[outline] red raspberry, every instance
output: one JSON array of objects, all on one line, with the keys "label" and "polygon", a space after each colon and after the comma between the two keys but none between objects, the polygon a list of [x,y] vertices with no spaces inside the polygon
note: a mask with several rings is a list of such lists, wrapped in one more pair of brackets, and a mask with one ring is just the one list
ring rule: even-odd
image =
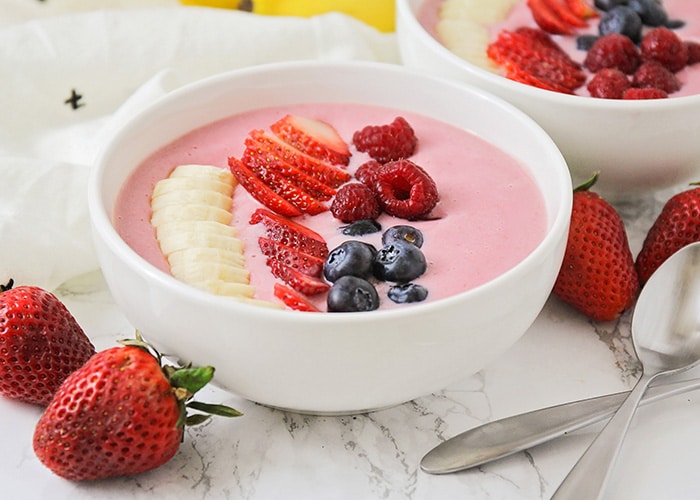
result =
[{"label": "red raspberry", "polygon": [[358,167],[354,175],[356,179],[367,186],[372,187],[374,182],[374,174],[377,169],[382,165],[375,160],[369,160]]},{"label": "red raspberry", "polygon": [[597,39],[589,50],[584,61],[584,66],[591,72],[596,73],[604,68],[616,68],[627,74],[632,74],[636,69],[640,62],[640,53],[629,37],[616,33],[609,33]]},{"label": "red raspberry", "polygon": [[650,99],[654,99],[667,98],[668,94],[664,91],[660,89],[654,88],[638,88],[632,87],[625,91],[623,95],[623,99],[633,100]]},{"label": "red raspberry", "polygon": [[688,54],[688,60],[687,64],[690,65],[697,64],[700,60],[700,43],[691,41],[685,41],[684,43],[686,47]]},{"label": "red raspberry", "polygon": [[409,157],[414,153],[417,143],[417,139],[411,126],[404,118],[399,116],[391,124],[385,125],[373,125],[367,126],[353,134],[353,142],[358,151],[366,152],[373,158],[379,162],[383,163]]},{"label": "red raspberry", "polygon": [[424,169],[409,160],[399,160],[383,164],[375,173],[374,191],[377,195],[380,205],[386,213],[398,217],[413,220],[426,216],[435,206],[439,200],[439,194],[435,182]]},{"label": "red raspberry", "polygon": [[358,183],[350,183],[341,187],[337,192],[331,205],[330,210],[334,217],[344,222],[348,223],[363,219],[375,219],[380,215],[381,209],[374,191],[364,184]]},{"label": "red raspberry", "polygon": [[641,64],[632,77],[632,82],[635,87],[644,88],[655,88],[660,89],[669,94],[674,92],[680,89],[681,84],[674,74],[665,67],[658,63],[653,61],[648,61]]},{"label": "red raspberry", "polygon": [[659,27],[650,30],[644,37],[640,45],[641,54],[643,59],[656,61],[674,73],[685,67],[688,62],[688,48],[676,34],[667,28],[663,27]]},{"label": "red raspberry", "polygon": [[632,86],[627,76],[621,71],[615,68],[603,68],[594,75],[587,87],[591,96],[596,98],[615,99],[621,99],[624,91]]}]

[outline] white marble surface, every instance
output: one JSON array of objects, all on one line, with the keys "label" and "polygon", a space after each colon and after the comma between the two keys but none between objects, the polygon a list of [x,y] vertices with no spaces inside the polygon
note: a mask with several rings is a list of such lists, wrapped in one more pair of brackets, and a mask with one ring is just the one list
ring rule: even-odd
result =
[{"label": "white marble surface", "polygon": [[[30,444],[39,409],[0,398],[1,489],[3,498],[34,499],[127,498],[280,499],[548,499],[602,424],[581,430],[558,440],[469,471],[440,476],[428,475],[419,469],[420,458],[434,446],[463,430],[498,418],[552,404],[630,388],[639,372],[629,339],[631,313],[614,323],[595,324],[552,298],[528,333],[504,356],[483,371],[442,391],[386,410],[355,416],[337,417],[300,415],[263,407],[217,389],[204,390],[202,399],[223,401],[245,412],[239,419],[219,419],[188,431],[178,454],[161,468],[139,476],[77,485],[54,476],[37,461]],[[609,498],[645,500],[698,498],[700,452],[696,444],[700,438],[700,398],[693,392],[644,407],[638,412],[609,488]],[[57,290],[99,349],[113,345],[115,339],[131,335],[133,330],[114,305],[98,273],[72,280]],[[639,250],[643,235],[669,193],[659,193],[655,199],[618,206],[626,221],[634,253]],[[683,376],[700,375],[696,369]]]}]

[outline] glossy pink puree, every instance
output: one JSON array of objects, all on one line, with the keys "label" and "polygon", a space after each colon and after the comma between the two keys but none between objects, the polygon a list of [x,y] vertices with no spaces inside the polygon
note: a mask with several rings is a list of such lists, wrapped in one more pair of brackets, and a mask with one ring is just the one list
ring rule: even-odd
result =
[{"label": "glossy pink puree", "polygon": [[[427,117],[379,107],[341,104],[306,104],[259,110],[236,115],[193,131],[154,153],[135,170],[122,189],[115,208],[115,225],[118,232],[135,251],[152,264],[167,272],[168,266],[159,248],[150,222],[150,196],[156,182],[165,177],[176,165],[194,163],[209,164],[227,168],[228,156],[240,157],[244,149],[244,140],[250,129],[265,129],[287,113],[320,119],[332,124],[344,139],[350,144],[353,132],[369,124],[389,123],[398,115],[404,116],[413,127],[418,138],[418,148],[412,159],[428,171],[437,184],[441,199],[433,212],[434,220],[410,222],[425,234],[423,250],[428,261],[428,271],[415,281],[429,288],[429,301],[451,296],[489,281],[511,268],[526,257],[542,240],[546,230],[547,217],[542,196],[530,175],[519,162],[491,144],[468,132]],[[258,299],[273,300],[272,289],[274,281],[257,246],[257,238],[264,233],[261,225],[249,225],[250,214],[261,206],[239,185],[234,192],[233,222],[245,244],[246,261]],[[331,250],[347,238],[339,229],[342,224],[327,212],[317,216],[304,216],[296,219],[323,235]],[[370,157],[350,146],[353,154],[348,170],[352,172]],[[384,229],[407,221],[384,215],[379,219]],[[378,287],[383,307],[394,307],[382,287]],[[380,248],[380,233],[363,237]],[[325,309],[325,297],[315,300]]]},{"label": "glossy pink puree", "polygon": [[[670,19],[679,19],[685,22],[684,26],[673,31],[683,40],[700,42],[700,0],[663,0],[664,7]],[[532,17],[531,12],[524,1],[516,5],[511,11],[508,17],[501,22],[490,27],[491,40],[495,40],[502,30],[514,30],[522,26],[538,27]],[[681,90],[670,94],[670,97],[677,97],[700,94],[700,64],[690,65],[675,74],[682,84]],[[425,0],[417,14],[417,19],[426,30],[435,38],[439,40],[435,30],[439,17],[439,8],[444,0]],[[582,63],[587,53],[576,48],[575,37],[553,36],[558,44],[576,61]],[[579,32],[597,34],[598,19],[594,19],[589,22],[589,28]],[[589,96],[585,85],[576,91],[577,95]],[[487,2],[490,0],[481,0]]]}]

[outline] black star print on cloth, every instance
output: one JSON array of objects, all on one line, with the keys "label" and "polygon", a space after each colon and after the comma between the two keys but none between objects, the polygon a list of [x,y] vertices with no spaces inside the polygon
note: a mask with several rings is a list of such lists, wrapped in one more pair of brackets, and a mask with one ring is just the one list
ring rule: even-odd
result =
[{"label": "black star print on cloth", "polygon": [[85,104],[80,102],[83,97],[82,95],[77,93],[75,89],[71,89],[71,93],[70,97],[65,100],[63,104],[70,104],[73,110],[77,110],[77,109]]}]

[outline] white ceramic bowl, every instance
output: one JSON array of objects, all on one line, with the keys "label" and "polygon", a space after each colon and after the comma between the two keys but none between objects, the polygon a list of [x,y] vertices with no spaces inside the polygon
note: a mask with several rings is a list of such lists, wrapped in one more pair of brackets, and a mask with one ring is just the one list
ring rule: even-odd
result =
[{"label": "white ceramic bowl", "polygon": [[533,118],[549,133],[567,160],[575,184],[588,178],[594,170],[600,170],[602,175],[595,189],[612,199],[630,198],[688,181],[700,179],[700,104],[700,95],[654,100],[626,101],[588,98],[551,92],[515,82],[485,70],[455,55],[429,34],[417,20],[416,13],[424,0],[396,0],[396,29],[401,56],[405,65],[433,74],[451,78],[477,86],[514,104]]},{"label": "white ceramic bowl", "polygon": [[[95,243],[105,278],[116,301],[132,324],[163,351],[200,364],[213,364],[217,369],[215,381],[232,392],[259,403],[301,412],[347,414],[395,405],[441,389],[482,369],[519,339],[538,315],[552,288],[563,256],[571,207],[571,181],[563,157],[543,130],[524,114],[503,101],[463,85],[410,72],[400,66],[365,63],[291,63],[253,68],[224,74],[194,84],[166,96],[131,121],[104,150],[90,182],[89,203]],[[471,130],[521,160],[535,179],[545,198],[549,229],[542,243],[516,267],[478,288],[447,299],[396,310],[338,314],[318,314],[273,310],[238,303],[186,286],[143,260],[119,237],[111,221],[117,193],[131,171],[152,152],[190,130],[235,113],[259,107],[306,102],[354,102],[386,106],[421,113]]]}]

